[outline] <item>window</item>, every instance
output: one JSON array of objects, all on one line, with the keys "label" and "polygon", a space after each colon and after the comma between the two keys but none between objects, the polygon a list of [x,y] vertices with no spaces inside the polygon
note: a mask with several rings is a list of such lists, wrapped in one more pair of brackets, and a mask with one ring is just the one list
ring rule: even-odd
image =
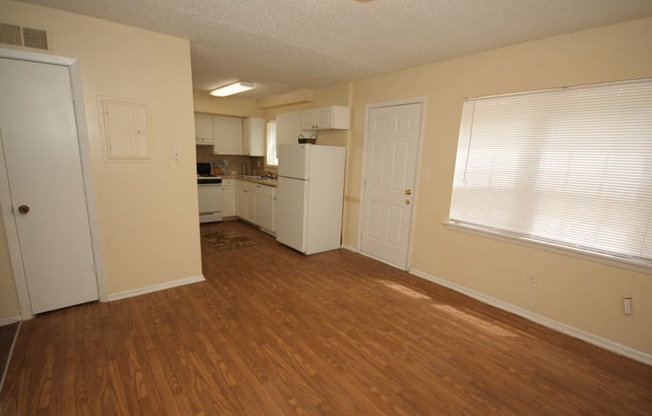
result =
[{"label": "window", "polygon": [[624,260],[652,267],[652,80],[615,83],[465,100],[460,132],[450,215],[450,222],[462,226]]},{"label": "window", "polygon": [[266,164],[272,166],[277,166],[278,164],[277,152],[276,133],[276,122],[273,120],[267,122],[266,150]]}]

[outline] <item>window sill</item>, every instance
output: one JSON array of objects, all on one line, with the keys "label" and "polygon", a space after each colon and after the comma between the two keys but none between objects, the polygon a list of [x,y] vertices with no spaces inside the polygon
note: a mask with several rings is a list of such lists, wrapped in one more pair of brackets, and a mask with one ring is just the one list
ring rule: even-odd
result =
[{"label": "window sill", "polygon": [[595,252],[534,239],[510,234],[496,230],[492,230],[453,222],[447,220],[442,223],[450,228],[454,230],[487,237],[499,240],[518,244],[524,246],[591,261],[646,274],[652,274],[652,263],[650,262],[631,260],[607,254]]}]

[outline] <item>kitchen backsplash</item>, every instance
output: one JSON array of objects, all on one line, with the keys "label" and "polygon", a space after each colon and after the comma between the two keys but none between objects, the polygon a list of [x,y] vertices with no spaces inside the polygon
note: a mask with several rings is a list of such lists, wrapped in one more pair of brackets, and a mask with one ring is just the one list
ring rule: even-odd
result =
[{"label": "kitchen backsplash", "polygon": [[[202,163],[211,163],[213,168],[213,174],[220,175],[239,175],[243,174],[250,175],[261,175],[265,174],[264,157],[259,157],[227,155],[213,155],[213,146],[196,146],[197,162]],[[243,169],[246,163],[246,173]],[[224,171],[220,172],[222,166],[224,167]]]}]

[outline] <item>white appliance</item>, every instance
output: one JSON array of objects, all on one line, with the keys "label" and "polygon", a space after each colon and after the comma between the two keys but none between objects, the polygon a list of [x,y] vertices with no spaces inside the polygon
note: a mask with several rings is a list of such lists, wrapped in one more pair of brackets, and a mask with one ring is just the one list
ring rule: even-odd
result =
[{"label": "white appliance", "polygon": [[200,223],[222,221],[223,217],[222,189],[222,181],[221,177],[215,176],[210,174],[211,168],[209,163],[197,163],[197,175],[199,215]]},{"label": "white appliance", "polygon": [[276,235],[278,241],[305,254],[311,254],[341,248],[341,238],[345,160],[345,149],[341,147],[301,144],[283,144],[278,146],[278,177],[276,210],[278,221]]}]

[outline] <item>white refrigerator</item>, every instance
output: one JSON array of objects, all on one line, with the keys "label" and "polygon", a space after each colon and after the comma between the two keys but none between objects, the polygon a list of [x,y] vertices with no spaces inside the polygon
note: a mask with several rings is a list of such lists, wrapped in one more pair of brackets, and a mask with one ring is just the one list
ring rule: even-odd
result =
[{"label": "white refrigerator", "polygon": [[276,208],[277,212],[277,224],[276,237],[278,241],[307,255],[340,248],[341,238],[345,160],[345,148],[340,147],[304,144],[280,144],[277,153],[279,164]]}]

